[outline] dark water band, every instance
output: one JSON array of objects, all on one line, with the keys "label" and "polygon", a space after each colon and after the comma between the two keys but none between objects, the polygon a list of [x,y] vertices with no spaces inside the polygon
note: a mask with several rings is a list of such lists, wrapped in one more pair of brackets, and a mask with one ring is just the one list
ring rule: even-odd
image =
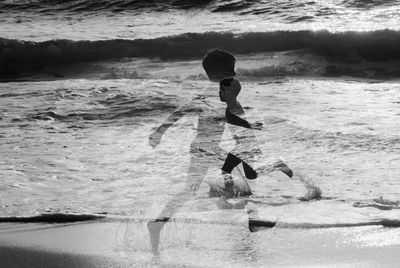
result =
[{"label": "dark water band", "polygon": [[73,214],[67,214],[58,213],[54,214],[44,214],[36,216],[26,217],[1,217],[0,219],[0,223],[14,222],[15,223],[67,223],[83,221],[91,221],[105,218],[105,216],[79,214],[81,215]]}]

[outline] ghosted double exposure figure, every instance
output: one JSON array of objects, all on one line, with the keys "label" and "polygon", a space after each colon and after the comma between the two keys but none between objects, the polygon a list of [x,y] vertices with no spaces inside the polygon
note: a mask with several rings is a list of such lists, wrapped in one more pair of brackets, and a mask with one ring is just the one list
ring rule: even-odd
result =
[{"label": "ghosted double exposure figure", "polygon": [[[264,172],[266,168],[255,170],[252,166],[256,157],[262,153],[254,135],[249,129],[262,129],[262,123],[252,124],[242,118],[244,111],[237,99],[241,89],[239,81],[234,78],[236,74],[234,70],[235,64],[235,58],[229,53],[218,49],[209,52],[203,60],[203,66],[211,81],[219,81],[220,85],[219,96],[221,101],[227,104],[225,111],[213,107],[207,100],[207,96],[203,95],[196,97],[191,101],[172,113],[160,126],[153,131],[149,137],[149,144],[154,148],[159,144],[163,135],[167,129],[185,115],[194,113],[198,115],[197,133],[190,146],[190,162],[185,187],[181,192],[168,202],[158,217],[148,223],[152,250],[154,254],[159,254],[160,231],[178,209],[193,196],[208,173],[209,168],[216,165],[220,167],[225,186],[222,190],[211,187],[210,194],[215,196],[230,197],[251,195],[251,190],[244,178],[241,186],[236,186],[233,181],[231,173],[238,165],[242,164],[245,177],[251,180],[257,178],[258,173]],[[232,126],[231,131],[236,147],[229,153],[219,146],[227,123]],[[285,165],[281,163],[272,167],[281,170],[291,177],[291,170]]]}]

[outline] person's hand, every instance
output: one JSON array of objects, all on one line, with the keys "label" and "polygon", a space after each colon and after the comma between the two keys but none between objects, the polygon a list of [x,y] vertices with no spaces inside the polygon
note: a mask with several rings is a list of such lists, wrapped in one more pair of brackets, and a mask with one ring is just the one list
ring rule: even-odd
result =
[{"label": "person's hand", "polygon": [[159,144],[161,140],[162,134],[160,133],[156,130],[155,132],[154,130],[154,132],[150,134],[149,139],[149,145],[154,149]]},{"label": "person's hand", "polygon": [[252,123],[251,126],[252,129],[261,130],[263,129],[263,124],[260,122],[254,122],[256,123]]}]

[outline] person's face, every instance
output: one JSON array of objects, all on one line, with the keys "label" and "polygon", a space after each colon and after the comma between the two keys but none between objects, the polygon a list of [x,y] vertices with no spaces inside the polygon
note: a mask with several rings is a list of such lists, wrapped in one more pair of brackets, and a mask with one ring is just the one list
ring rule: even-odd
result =
[{"label": "person's face", "polygon": [[220,101],[225,102],[226,102],[226,96],[225,89],[223,87],[225,86],[221,86],[219,92]]},{"label": "person's face", "polygon": [[220,88],[219,93],[220,99],[222,102],[226,102],[231,101],[229,102],[235,101],[237,96],[234,91],[234,89],[231,84],[230,86],[221,85]]},{"label": "person's face", "polygon": [[233,79],[231,83],[229,85],[225,85],[221,83],[220,84],[220,88],[219,92],[220,100],[223,102],[232,102],[236,101],[236,99],[240,91],[241,87],[237,80]]}]

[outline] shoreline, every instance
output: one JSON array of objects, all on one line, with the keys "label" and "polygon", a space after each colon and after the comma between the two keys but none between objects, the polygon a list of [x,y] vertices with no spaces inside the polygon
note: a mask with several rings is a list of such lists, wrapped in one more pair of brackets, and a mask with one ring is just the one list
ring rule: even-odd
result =
[{"label": "shoreline", "polygon": [[[180,222],[178,226],[171,225],[162,239],[161,255],[157,259],[151,253],[146,231],[141,223],[117,220],[111,221],[102,221],[65,224],[16,223],[0,225],[0,258],[5,267],[130,267],[133,265],[143,267],[218,267],[226,265],[232,267],[261,267],[265,266],[272,267],[329,267],[333,266],[348,267],[396,267],[400,260],[398,253],[400,249],[400,229],[375,226],[330,228],[326,229],[288,229],[272,228],[250,233],[246,224],[242,222],[235,225],[210,223],[201,223],[193,224]],[[266,252],[256,252],[257,258],[243,259],[229,259],[236,247],[250,247],[257,251],[258,244],[268,244]],[[243,232],[247,239],[243,240],[231,235]],[[225,241],[220,246],[218,240]]]}]

